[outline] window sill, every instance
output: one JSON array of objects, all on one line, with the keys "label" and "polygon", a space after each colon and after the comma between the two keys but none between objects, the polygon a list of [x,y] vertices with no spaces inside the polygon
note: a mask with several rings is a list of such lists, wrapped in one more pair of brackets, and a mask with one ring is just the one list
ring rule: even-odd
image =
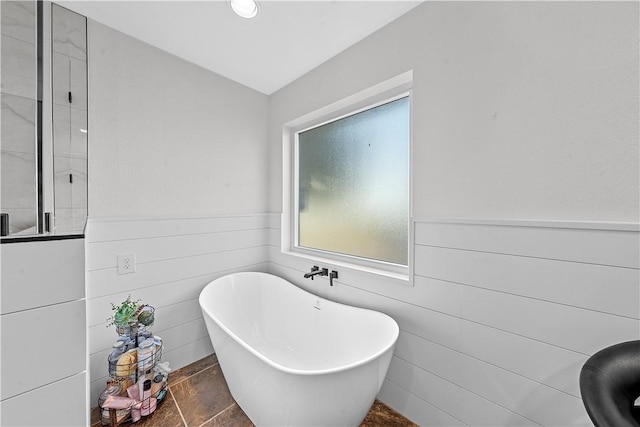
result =
[{"label": "window sill", "polygon": [[394,284],[398,284],[412,286],[411,276],[409,267],[402,268],[406,272],[395,272],[383,269],[360,265],[325,257],[283,249],[282,254],[310,262],[322,268],[325,267],[338,270],[342,273],[345,270],[351,272],[361,273],[375,276],[381,279],[390,279]]}]

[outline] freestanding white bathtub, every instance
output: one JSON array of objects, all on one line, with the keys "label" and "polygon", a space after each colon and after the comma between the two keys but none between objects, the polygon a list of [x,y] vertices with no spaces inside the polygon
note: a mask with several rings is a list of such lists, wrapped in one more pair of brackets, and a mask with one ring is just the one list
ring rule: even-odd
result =
[{"label": "freestanding white bathtub", "polygon": [[199,299],[210,338],[232,396],[256,426],[357,426],[365,417],[379,391],[386,374],[400,329],[394,320],[385,314],[332,302],[307,292],[285,280],[276,276],[258,272],[232,274],[213,281],[202,290]]}]

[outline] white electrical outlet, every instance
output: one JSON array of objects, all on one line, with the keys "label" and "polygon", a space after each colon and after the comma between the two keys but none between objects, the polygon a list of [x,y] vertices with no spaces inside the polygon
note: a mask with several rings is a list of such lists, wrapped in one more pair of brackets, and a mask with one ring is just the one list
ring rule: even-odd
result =
[{"label": "white electrical outlet", "polygon": [[135,273],[136,269],[135,253],[128,253],[126,254],[120,254],[117,256],[118,266],[118,274],[122,274]]}]

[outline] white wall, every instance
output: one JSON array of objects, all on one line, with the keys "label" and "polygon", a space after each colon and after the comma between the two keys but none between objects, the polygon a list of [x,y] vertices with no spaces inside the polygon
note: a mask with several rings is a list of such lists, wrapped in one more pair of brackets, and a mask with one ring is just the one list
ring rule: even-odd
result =
[{"label": "white wall", "polygon": [[637,222],[639,214],[638,89],[638,4],[634,2],[427,2],[270,96],[271,189],[270,210],[281,211],[281,140],[282,124],[413,68],[414,83],[413,112],[413,217],[552,219]]},{"label": "white wall", "polygon": [[267,201],[268,147],[266,142],[267,96],[259,93],[93,21],[89,19],[89,216],[94,217],[140,215],[198,215],[264,212]]},{"label": "white wall", "polygon": [[[398,321],[402,333],[380,398],[420,425],[586,425],[590,423],[580,399],[577,376],[584,361],[597,350],[611,344],[640,337],[638,246],[639,188],[638,115],[638,3],[549,2],[427,2],[317,68],[270,97],[271,194],[269,206],[273,213],[282,211],[282,124],[409,70],[413,70],[413,215],[416,219],[413,287],[343,268],[337,285],[330,289],[324,279],[311,282],[301,277],[313,263],[280,254],[279,215],[273,214],[271,226],[270,271],[326,298],[385,311]],[[470,218],[450,225],[433,222],[432,218]]]},{"label": "white wall", "polygon": [[[175,370],[213,352],[205,329],[197,298],[203,286],[218,276],[234,271],[267,269],[265,218],[268,194],[267,96],[247,88],[89,19],[89,223],[87,227],[87,280],[91,406],[95,406],[107,379],[107,355],[116,335],[114,329],[106,327],[106,319],[112,314],[110,303],[120,303],[130,294],[157,309],[153,332],[164,338],[164,358]],[[136,254],[136,273],[117,275],[117,254],[131,252]]]},{"label": "white wall", "polygon": [[[584,238],[584,232],[562,244],[543,245],[538,254],[523,253],[521,232],[508,233],[511,246],[495,256],[493,233],[480,234],[478,242],[458,241],[451,251],[440,249],[429,222],[421,219],[417,228],[415,287],[402,286],[344,269],[336,287],[328,289],[324,280],[306,281],[300,278],[311,264],[279,254],[279,215],[260,216],[259,212],[281,212],[281,124],[412,68],[414,72],[414,218],[451,217],[594,221],[609,234],[613,222],[638,222],[638,100],[632,96],[638,86],[637,3],[488,3],[428,2],[268,98],[92,21],[89,25],[89,223],[87,243],[92,406],[104,380],[111,330],[104,327],[110,304],[131,295],[158,307],[157,332],[165,337],[166,357],[176,368],[211,352],[197,304],[198,291],[208,281],[228,271],[266,268],[326,297],[388,312],[400,322],[403,334],[380,397],[420,424],[460,425],[579,424],[587,423],[576,386],[578,366],[597,348],[637,333],[629,327],[638,320],[635,287],[639,266],[628,264],[622,256],[638,240],[638,231],[621,231],[606,254],[614,260],[584,258],[583,246],[597,247],[602,241]],[[457,271],[474,271],[485,262],[514,275],[508,283],[492,275],[459,277]],[[116,254],[135,251],[139,270],[131,275],[116,275]],[[540,257],[554,273],[531,280],[518,272],[532,268]],[[524,222],[529,238],[545,240],[547,227]],[[595,268],[603,281],[590,283],[583,294],[574,287]],[[605,326],[591,339],[583,325],[602,321]],[[558,246],[581,257],[575,260],[552,252]],[[436,234],[451,238],[459,233],[447,229]],[[537,323],[554,314],[557,324]],[[617,292],[601,289],[605,279]],[[269,233],[271,246],[265,246],[263,233]],[[520,230],[520,224],[509,223],[507,229]]]}]

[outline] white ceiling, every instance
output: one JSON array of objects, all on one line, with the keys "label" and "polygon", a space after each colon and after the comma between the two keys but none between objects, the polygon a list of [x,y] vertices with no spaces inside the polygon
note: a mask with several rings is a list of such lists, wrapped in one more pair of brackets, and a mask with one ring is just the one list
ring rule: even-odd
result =
[{"label": "white ceiling", "polygon": [[370,1],[348,0],[323,0],[319,1],[291,0],[287,1],[265,0],[259,1],[260,14],[254,19],[244,19],[234,14],[227,0],[171,1],[157,0],[135,1],[64,0],[55,2],[90,18],[263,93],[271,94],[368,35],[420,4],[420,0],[378,0]]}]

